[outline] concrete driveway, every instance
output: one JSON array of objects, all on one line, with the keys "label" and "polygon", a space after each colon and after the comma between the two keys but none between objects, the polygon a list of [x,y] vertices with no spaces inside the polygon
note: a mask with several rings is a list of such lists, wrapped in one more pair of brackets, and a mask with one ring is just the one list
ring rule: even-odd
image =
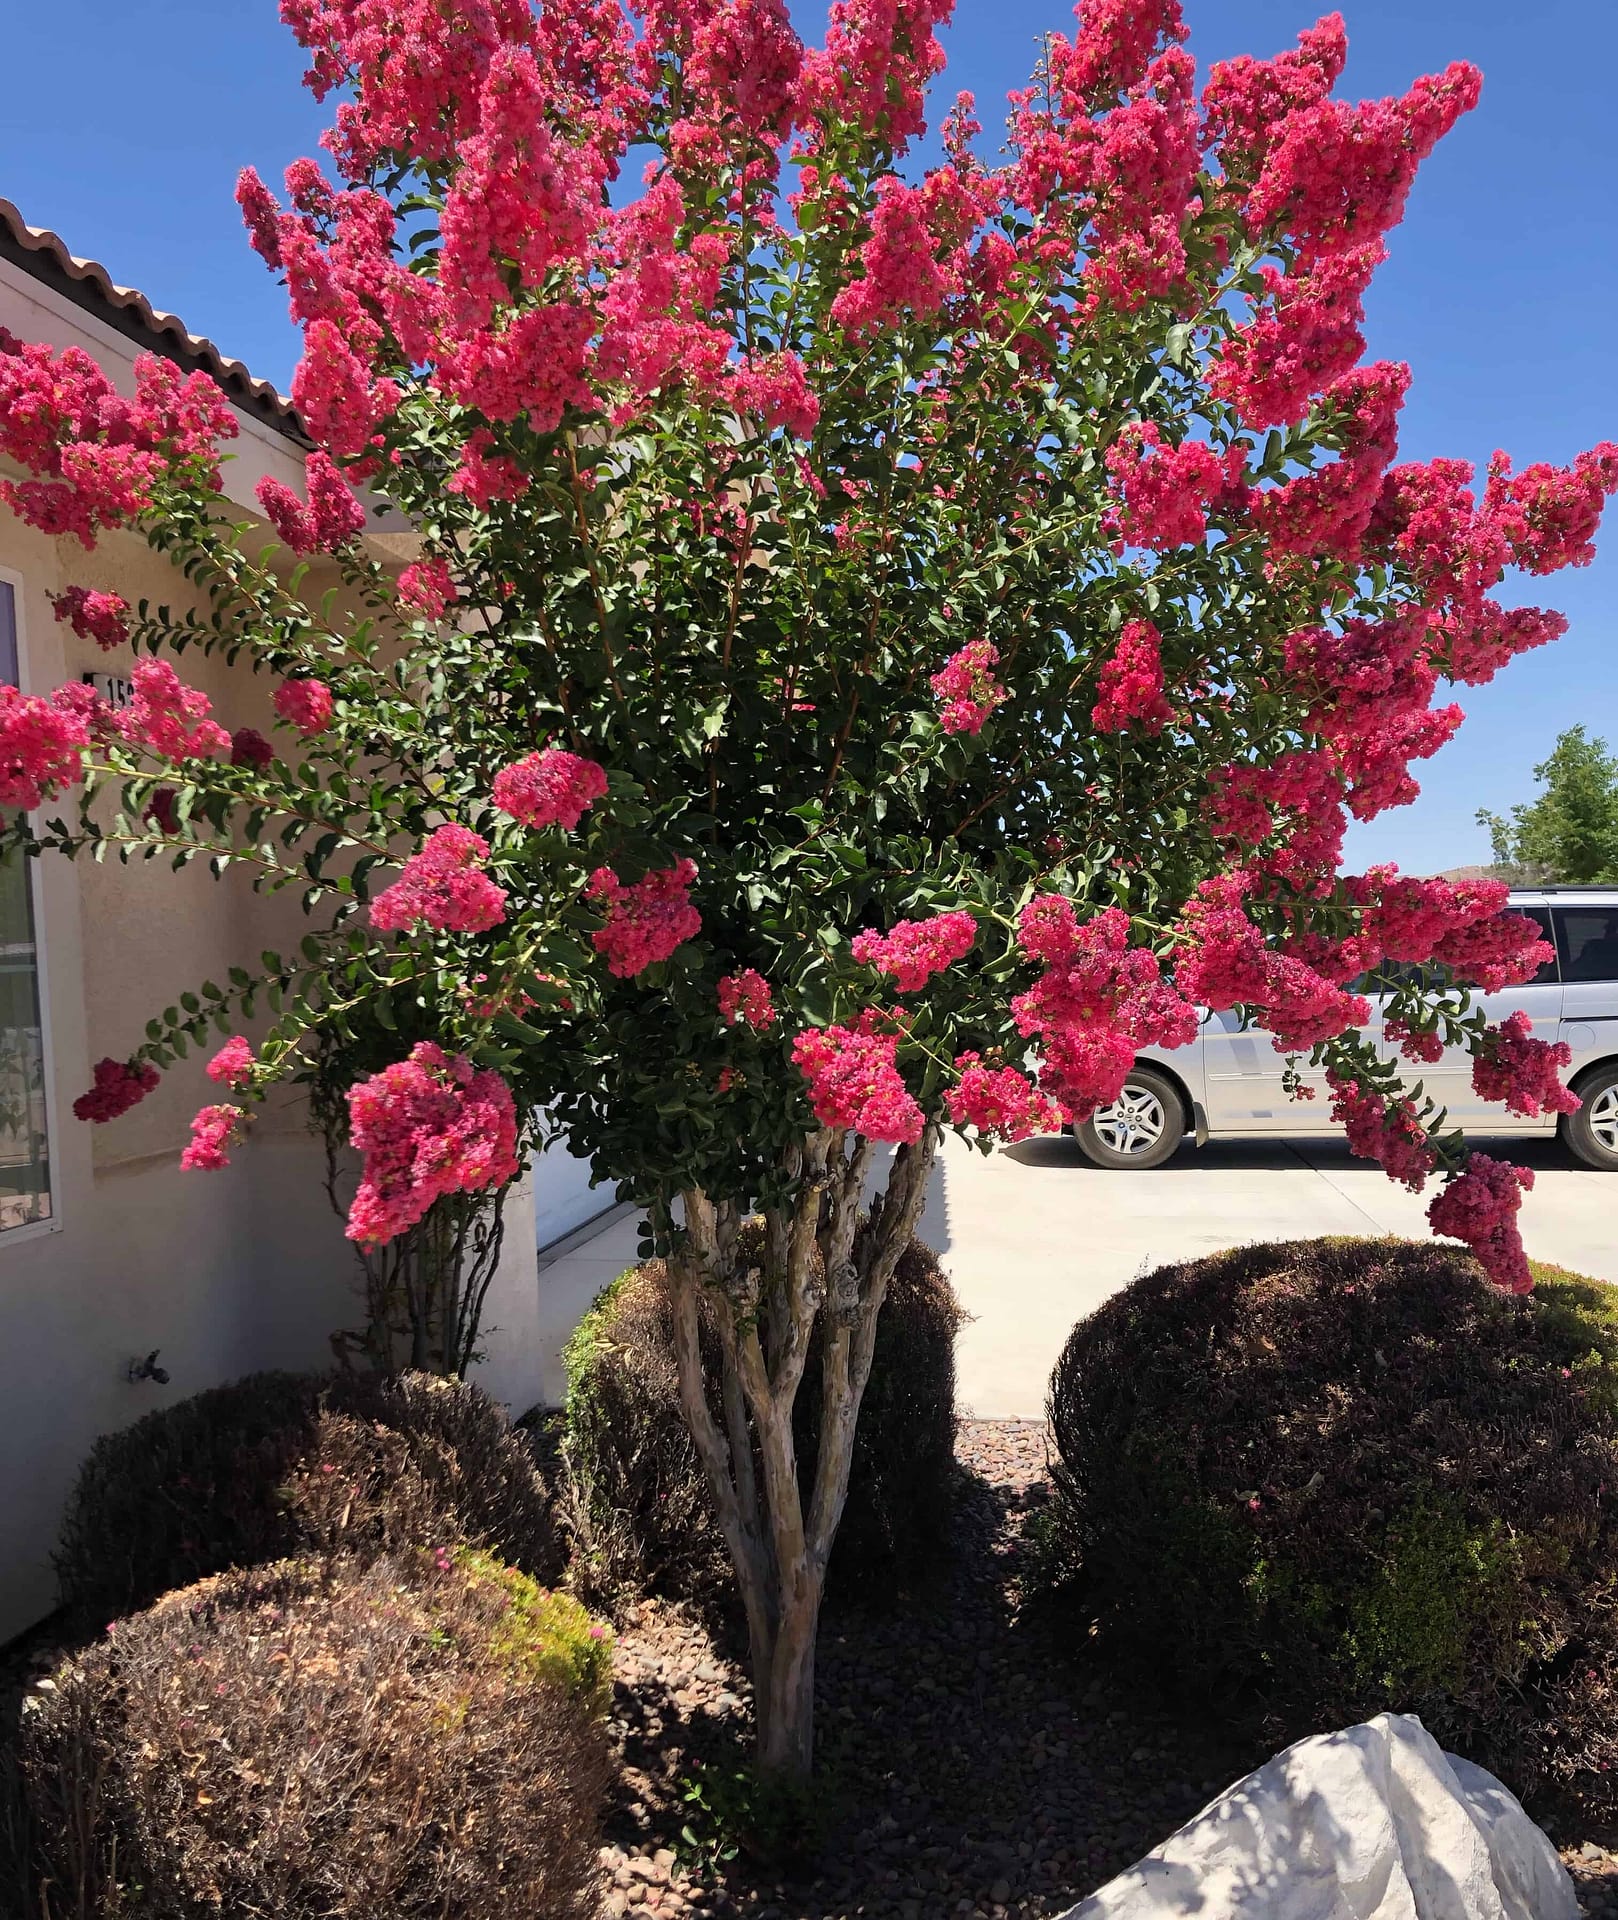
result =
[{"label": "concrete driveway", "polygon": [[[1066,1137],[1041,1138],[984,1157],[950,1136],[934,1174],[921,1233],[939,1253],[972,1320],[962,1333],[957,1361],[961,1410],[986,1418],[1039,1417],[1050,1370],[1073,1324],[1138,1275],[1164,1264],[1243,1243],[1332,1233],[1428,1236],[1424,1199],[1396,1186],[1333,1140],[1258,1140],[1185,1147],[1172,1164],[1148,1173],[1091,1169]],[[1516,1140],[1495,1149],[1537,1173],[1521,1215],[1530,1255],[1618,1283],[1618,1176],[1580,1169],[1554,1141]],[[563,1396],[559,1347],[596,1292],[635,1259],[635,1222],[621,1215],[594,1237],[578,1240],[540,1272],[542,1318],[551,1354],[546,1371],[547,1400]]]}]

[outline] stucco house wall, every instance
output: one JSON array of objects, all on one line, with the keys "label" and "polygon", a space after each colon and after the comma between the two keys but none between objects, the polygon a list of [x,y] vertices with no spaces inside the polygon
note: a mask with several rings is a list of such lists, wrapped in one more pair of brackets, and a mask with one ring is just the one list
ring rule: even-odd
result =
[{"label": "stucco house wall", "polygon": [[[216,882],[201,863],[176,875],[166,863],[72,863],[47,857],[33,876],[50,1144],[51,1218],[0,1233],[0,1642],[47,1614],[56,1602],[49,1552],[72,1476],[95,1438],[171,1401],[259,1368],[329,1365],[331,1331],[357,1321],[354,1260],[323,1189],[324,1157],[294,1096],[274,1102],[222,1173],[182,1173],[177,1163],[192,1113],[216,1095],[197,1056],[170,1071],[157,1091],[128,1115],[105,1126],[83,1126],[70,1113],[100,1056],[126,1057],[142,1039],[147,1018],[182,991],[270,948],[294,947],[305,926],[296,897],[256,895],[243,871]],[[185,579],[133,534],[109,534],[88,554],[73,540],[51,540],[0,509],[0,578],[13,587],[21,686],[40,693],[87,672],[126,668],[55,621],[48,597],[75,583],[186,605]],[[104,311],[63,285],[58,265],[0,246],[0,325],[25,340],[84,346],[126,392],[138,352],[163,343],[110,303]],[[507,1330],[487,1369],[490,1389],[520,1406],[532,1401],[540,1374],[532,1197],[520,1189],[509,1207],[505,1255],[489,1301],[489,1319]],[[254,488],[267,473],[302,491],[303,452],[293,425],[248,395],[224,480],[229,498],[255,515]],[[247,668],[188,653],[184,677],[208,693],[223,724],[270,728],[269,684]],[[157,1348],[170,1383],[130,1382],[129,1362]]]}]

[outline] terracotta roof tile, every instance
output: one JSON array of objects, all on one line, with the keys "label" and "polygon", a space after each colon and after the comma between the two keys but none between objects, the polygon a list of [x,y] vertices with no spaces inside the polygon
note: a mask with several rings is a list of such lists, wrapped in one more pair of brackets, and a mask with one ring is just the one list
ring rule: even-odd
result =
[{"label": "terracotta roof tile", "polygon": [[74,256],[55,232],[29,226],[13,204],[0,197],[0,257],[9,260],[144,347],[166,356],[186,371],[208,372],[237,406],[302,445],[308,445],[291,402],[270,383],[255,377],[241,361],[226,358],[211,340],[191,333],[177,316],[155,310],[139,290],[118,286],[100,263]]}]

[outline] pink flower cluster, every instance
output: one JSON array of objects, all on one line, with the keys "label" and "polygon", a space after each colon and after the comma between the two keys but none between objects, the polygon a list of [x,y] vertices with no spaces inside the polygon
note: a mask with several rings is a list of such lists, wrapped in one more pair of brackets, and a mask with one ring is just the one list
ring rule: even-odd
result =
[{"label": "pink flower cluster", "polygon": [[1504,1022],[1486,1029],[1482,1051],[1473,1058],[1472,1085],[1480,1100],[1504,1103],[1509,1112],[1533,1119],[1547,1113],[1571,1113],[1579,1110],[1581,1101],[1561,1083],[1557,1072],[1571,1064],[1572,1052],[1568,1044],[1534,1039],[1528,1015],[1519,1009]]},{"label": "pink flower cluster", "polygon": [[1129,544],[1160,549],[1199,542],[1206,535],[1208,510],[1223,495],[1241,485],[1246,450],[1238,443],[1221,455],[1208,443],[1189,439],[1177,447],[1166,444],[1155,422],[1136,422],[1126,426],[1106,454],[1106,465],[1114,498],[1118,504],[1115,524],[1118,537]]},{"label": "pink flower cluster", "polygon": [[994,679],[992,670],[999,660],[998,650],[987,640],[980,639],[969,642],[948,660],[942,670],[931,676],[930,685],[936,697],[944,704],[939,723],[946,734],[978,734],[996,707],[1007,698],[1007,689]]},{"label": "pink flower cluster", "polygon": [[547,747],[501,769],[495,776],[491,794],[495,807],[534,831],[558,825],[567,833],[575,830],[584,812],[609,791],[605,772],[596,762],[559,748]]},{"label": "pink flower cluster", "polygon": [[1423,879],[1400,875],[1392,865],[1383,865],[1343,881],[1349,899],[1361,908],[1361,936],[1373,966],[1383,957],[1397,961],[1436,962],[1452,970],[1460,980],[1491,993],[1528,982],[1554,951],[1528,916],[1505,910],[1509,889],[1499,881]]},{"label": "pink flower cluster", "polygon": [[240,1141],[246,1116],[242,1109],[233,1105],[211,1105],[200,1110],[191,1121],[191,1141],[181,1154],[180,1165],[185,1170],[218,1171],[230,1165],[230,1150]]},{"label": "pink flower cluster", "polygon": [[1167,698],[1161,658],[1161,636],[1151,621],[1140,619],[1125,624],[1112,655],[1102,664],[1097,679],[1097,699],[1092,710],[1092,721],[1099,732],[1121,732],[1136,724],[1145,735],[1158,735],[1174,718],[1174,710]]},{"label": "pink flower cluster", "polygon": [[874,1141],[914,1145],[921,1137],[925,1123],[921,1108],[907,1088],[897,1065],[898,1035],[881,1029],[881,1015],[868,1012],[854,1029],[838,1025],[804,1030],[793,1043],[793,1058],[808,1083],[811,1107],[822,1126],[857,1132]]},{"label": "pink flower cluster", "polygon": [[1215,66],[1204,96],[1208,132],[1253,232],[1286,233],[1296,250],[1290,270],[1264,269],[1268,300],[1228,341],[1210,382],[1216,394],[1235,405],[1247,426],[1256,429],[1302,419],[1312,397],[1352,369],[1363,348],[1363,296],[1384,254],[1382,238],[1402,217],[1407,194],[1421,161],[1478,97],[1481,76],[1464,62],[1418,81],[1403,98],[1348,104],[1329,97],[1348,50],[1341,19],[1332,14],[1302,35],[1297,49],[1269,61],[1237,60]]},{"label": "pink flower cluster", "polygon": [[211,701],[205,693],[184,685],[169,662],[154,659],[138,660],[132,670],[132,697],[129,706],[115,716],[116,729],[127,743],[168,761],[227,759],[231,751],[231,737],[211,716]]},{"label": "pink flower cluster", "polygon": [[1037,1134],[1059,1131],[1071,1117],[1058,1101],[1043,1093],[1025,1074],[1009,1066],[993,1069],[984,1066],[978,1053],[968,1051],[956,1057],[955,1064],[961,1078],[948,1097],[950,1117],[957,1126],[970,1125],[985,1136],[1013,1143]]},{"label": "pink flower cluster", "polygon": [[777,1017],[770,985],[756,969],[747,969],[724,977],[718,982],[717,995],[720,1014],[727,1024],[743,1023],[761,1032],[773,1025]]},{"label": "pink flower cluster", "polygon": [[282,540],[295,553],[338,552],[362,533],[366,523],[365,508],[328,454],[318,448],[309,455],[306,464],[307,508],[286,485],[268,475],[261,480],[256,491],[258,500]]},{"label": "pink flower cluster", "polygon": [[1018,935],[1025,955],[1044,964],[1043,977],[1011,1003],[1018,1031],[1041,1040],[1040,1088],[1078,1120],[1117,1098],[1141,1045],[1172,1047],[1188,1043],[1198,1031],[1196,1009],[1165,981],[1155,953],[1129,945],[1130,919],[1120,908],[1109,908],[1080,925],[1073,901],[1055,894],[1037,897],[1022,912]]},{"label": "pink flower cluster", "polygon": [[1179,929],[1185,943],[1176,967],[1176,986],[1185,997],[1217,1012],[1239,1006],[1252,1009],[1281,1050],[1304,1051],[1370,1019],[1370,1004],[1361,996],[1350,993],[1334,974],[1351,979],[1358,968],[1333,966],[1329,953],[1317,952],[1309,959],[1271,949],[1245,909],[1252,879],[1244,875],[1224,875],[1202,883],[1187,906]]},{"label": "pink flower cluster", "polygon": [[119,1061],[106,1057],[95,1064],[92,1088],[73,1101],[73,1115],[82,1122],[103,1123],[116,1119],[134,1107],[158,1086],[160,1077],[156,1069],[147,1062],[139,1060]]},{"label": "pink flower cluster", "polygon": [[1359,1157],[1379,1162],[1392,1180],[1418,1193],[1439,1161],[1414,1106],[1408,1099],[1389,1100],[1383,1093],[1360,1086],[1354,1079],[1328,1070],[1327,1079],[1333,1094],[1331,1109],[1333,1118],[1346,1129],[1350,1150]]},{"label": "pink flower cluster", "polygon": [[291,397],[307,430],[322,445],[341,458],[366,455],[377,428],[398,406],[399,390],[390,379],[373,381],[369,366],[333,320],[321,317],[305,327],[304,352],[293,377]]},{"label": "pink flower cluster", "polygon": [[458,592],[446,562],[441,559],[432,559],[413,563],[401,571],[396,591],[401,605],[412,608],[434,621],[441,620],[447,610],[458,599]]},{"label": "pink flower cluster", "polygon": [[833,301],[830,319],[856,338],[893,324],[907,313],[923,319],[938,311],[956,282],[937,260],[938,244],[929,222],[929,203],[926,191],[887,175],[879,180],[870,236],[861,252],[862,275],[845,285]]},{"label": "pink flower cluster", "polygon": [[683,942],[700,932],[701,917],[689,900],[689,888],[698,876],[696,864],[686,857],[670,868],[650,871],[640,881],[625,885],[609,865],[595,869],[585,888],[585,896],[603,904],[607,923],[592,936],[596,949],[607,957],[609,972],[618,977],[634,977],[648,967],[669,958]]},{"label": "pink flower cluster", "polygon": [[209,1078],[234,1090],[240,1090],[249,1084],[255,1063],[254,1051],[242,1036],[233,1036],[208,1062],[205,1070]]},{"label": "pink flower cluster", "polygon": [[515,1105],[509,1088],[497,1072],[475,1069],[464,1056],[448,1054],[432,1042],[417,1043],[407,1058],[356,1084],[348,1094],[351,1142],[364,1156],[362,1176],[349,1216],[347,1236],[364,1246],[381,1246],[421,1220],[435,1201],[454,1193],[483,1191],[506,1184],[518,1172]]},{"label": "pink flower cluster", "polygon": [[486,840],[461,824],[449,823],[431,832],[419,852],[405,862],[398,880],[371,901],[370,925],[384,932],[408,931],[422,925],[453,932],[482,932],[502,923],[507,894],[481,870],[491,851]]},{"label": "pink flower cluster", "polygon": [[1383,1035],[1388,1045],[1397,1048],[1403,1058],[1412,1062],[1431,1065],[1442,1060],[1445,1050],[1443,1035],[1436,1031],[1413,1029],[1404,1022],[1395,1018],[1389,1018],[1384,1022]]},{"label": "pink flower cluster", "polygon": [[325,731],[331,724],[335,710],[334,696],[324,683],[308,676],[283,681],[273,696],[273,706],[278,716],[305,737],[311,737]]},{"label": "pink flower cluster", "polygon": [[150,505],[159,484],[168,478],[211,493],[220,484],[216,442],[236,437],[237,420],[215,383],[201,372],[184,378],[170,360],[146,352],[136,360],[134,398],[122,397],[88,352],[73,346],[54,356],[48,346],[13,343],[0,354],[0,450],[34,477],[23,481],[0,480],[0,499],[29,524],[52,536],[73,535],[88,549],[101,531],[129,524]]},{"label": "pink flower cluster", "polygon": [[853,960],[894,977],[900,992],[915,992],[933,975],[948,968],[972,949],[977,936],[976,917],[965,911],[947,911],[919,920],[898,922],[887,936],[870,929],[855,935],[851,949]]},{"label": "pink flower cluster", "polygon": [[1428,1216],[1433,1232],[1463,1241],[1470,1247],[1492,1282],[1511,1294],[1529,1293],[1533,1283],[1518,1225],[1522,1194],[1534,1186],[1534,1171],[1497,1161],[1481,1153],[1472,1153],[1460,1174],[1450,1180],[1429,1206]]},{"label": "pink flower cluster", "polygon": [[899,153],[924,128],[924,89],[944,65],[944,54],[933,29],[950,18],[950,0],[832,0],[824,49],[804,53],[798,107],[799,123],[847,120],[869,132],[882,130]]},{"label": "pink flower cluster", "polygon": [[78,638],[93,640],[103,651],[111,651],[129,639],[127,623],[128,603],[118,593],[93,590],[74,585],[51,599],[55,619],[67,624]]},{"label": "pink flower cluster", "polygon": [[736,369],[730,386],[739,412],[757,417],[767,429],[783,427],[791,434],[803,439],[812,436],[819,417],[819,403],[809,384],[805,365],[796,353],[784,352],[744,359]]},{"label": "pink flower cluster", "polygon": [[84,778],[83,755],[93,736],[84,716],[40,697],[22,694],[12,685],[0,685],[0,806],[31,810]]}]

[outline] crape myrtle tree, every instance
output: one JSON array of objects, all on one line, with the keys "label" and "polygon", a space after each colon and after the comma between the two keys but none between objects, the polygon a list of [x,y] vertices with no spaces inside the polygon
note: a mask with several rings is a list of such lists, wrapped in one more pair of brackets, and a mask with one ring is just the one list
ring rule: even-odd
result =
[{"label": "crape myrtle tree", "polygon": [[[1483,1019],[1468,995],[1530,977],[1545,949],[1497,885],[1340,871],[1345,824],[1402,803],[1462,716],[1440,685],[1483,682],[1564,622],[1491,597],[1506,573],[1583,564],[1618,458],[1607,444],[1565,466],[1397,462],[1404,365],[1363,362],[1362,299],[1422,159],[1480,92],[1465,64],[1372,103],[1333,98],[1346,40],[1334,14],[1277,57],[1193,69],[1176,0],[1086,0],[1071,38],[1053,33],[997,147],[962,94],[943,118],[940,163],[915,161],[949,0],[836,0],[823,50],[804,47],[779,0],[556,0],[282,0],[317,94],[337,101],[325,162],[297,161],[279,200],[249,171],[238,190],[253,243],[285,285],[306,343],[293,394],[313,441],[306,502],[270,484],[261,497],[285,549],[336,555],[346,590],[312,605],[282,558],[253,556],[216,492],[228,414],[209,387],[149,361],[128,401],[79,356],[9,343],[0,371],[4,449],[33,476],[4,490],[16,513],[58,534],[133,525],[187,573],[194,610],[126,606],[89,586],[63,597],[63,617],[134,654],[134,705],[112,713],[83,688],[3,698],[3,779],[11,848],[249,864],[261,886],[301,888],[311,927],[303,949],[181,998],[81,1104],[111,1118],[196,1039],[273,999],[267,1035],[233,1037],[207,1068],[230,1096],[199,1114],[189,1164],[219,1165],[263,1089],[362,1016],[400,1034],[398,1056],[348,1096],[363,1176],[348,1232],[384,1245],[444,1197],[498,1190],[548,1113],[640,1204],[669,1267],[683,1404],[747,1607],[763,1763],[809,1767],[816,1617],[885,1289],[916,1224],[942,1130],[1011,1141],[1114,1099],[1139,1045],[1189,1041],[1202,1008],[1237,1009],[1295,1064],[1316,1063],[1353,1145],[1414,1189],[1437,1177],[1432,1226],[1469,1243],[1502,1288],[1529,1284],[1515,1217],[1529,1175],[1468,1149],[1402,1068],[1465,1043],[1482,1092],[1527,1114],[1566,1105],[1557,1050]],[[229,735],[173,664],[191,647],[240,655],[276,680],[277,740]],[[397,574],[369,556],[357,488],[392,502],[420,533],[421,557]],[[815,1459],[797,1457],[791,1412],[814,1344],[822,1399]],[[1357,978],[1399,962],[1380,1055]]]}]

